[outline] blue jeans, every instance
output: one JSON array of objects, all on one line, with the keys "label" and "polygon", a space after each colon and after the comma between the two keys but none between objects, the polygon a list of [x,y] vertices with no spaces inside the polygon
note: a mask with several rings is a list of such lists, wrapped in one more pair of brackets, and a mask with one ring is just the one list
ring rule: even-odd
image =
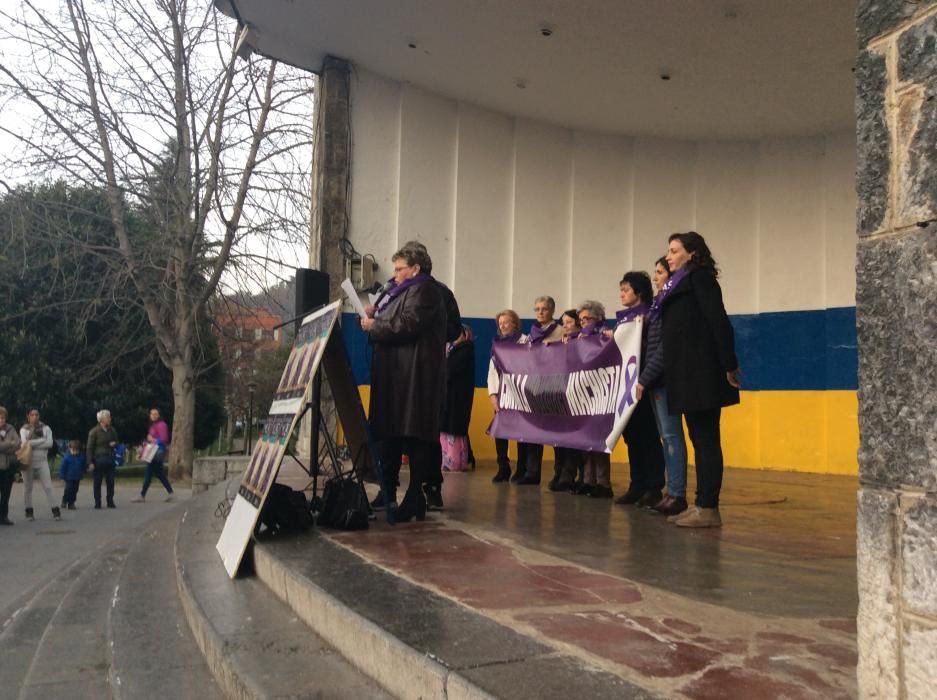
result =
[{"label": "blue jeans", "polygon": [[662,386],[650,390],[653,409],[660,436],[663,442],[663,448],[667,477],[667,487],[668,495],[675,497],[685,497],[686,493],[687,473],[687,451],[681,418],[679,414],[671,415],[668,409],[666,389]]},{"label": "blue jeans", "polygon": [[159,455],[146,465],[141,495],[145,497],[153,478],[157,478],[169,494],[173,494],[173,489],[165,474],[163,464],[162,456]]}]

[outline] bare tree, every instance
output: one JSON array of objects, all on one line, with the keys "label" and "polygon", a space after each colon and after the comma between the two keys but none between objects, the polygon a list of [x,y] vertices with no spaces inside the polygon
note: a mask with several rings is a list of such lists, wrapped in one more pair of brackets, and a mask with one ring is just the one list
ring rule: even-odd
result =
[{"label": "bare tree", "polygon": [[[110,0],[106,3],[59,0],[54,11],[36,0],[23,0],[13,9],[0,9],[0,98],[4,114],[0,131],[21,146],[5,156],[6,171],[27,178],[65,177],[71,182],[105,189],[114,238],[103,255],[114,255],[114,289],[122,278],[142,306],[153,329],[160,360],[171,370],[174,413],[170,468],[175,475],[192,469],[195,365],[202,319],[225,286],[242,286],[244,276],[258,282],[282,260],[291,243],[305,240],[308,231],[309,165],[312,142],[312,77],[305,73],[255,56],[238,59],[237,29],[206,0]],[[135,235],[128,221],[143,216],[156,235]]]}]

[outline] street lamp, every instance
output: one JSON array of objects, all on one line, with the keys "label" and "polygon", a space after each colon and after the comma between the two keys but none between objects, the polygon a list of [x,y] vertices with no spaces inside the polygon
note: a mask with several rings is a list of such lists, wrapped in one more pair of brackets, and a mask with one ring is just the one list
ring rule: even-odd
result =
[{"label": "street lamp", "polygon": [[250,381],[247,385],[249,396],[249,406],[246,437],[246,451],[247,455],[251,455],[252,447],[253,409],[253,403],[255,390],[257,385],[255,381]]}]

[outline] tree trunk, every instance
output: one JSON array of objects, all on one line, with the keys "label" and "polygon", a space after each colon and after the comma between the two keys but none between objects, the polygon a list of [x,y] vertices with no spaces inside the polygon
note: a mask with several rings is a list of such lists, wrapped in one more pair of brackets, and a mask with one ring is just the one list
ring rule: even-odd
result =
[{"label": "tree trunk", "polygon": [[172,364],[172,385],[174,404],[174,411],[172,429],[172,447],[170,451],[169,469],[171,477],[175,479],[191,477],[194,457],[195,388],[195,375],[191,361],[187,361],[183,358],[174,358]]}]

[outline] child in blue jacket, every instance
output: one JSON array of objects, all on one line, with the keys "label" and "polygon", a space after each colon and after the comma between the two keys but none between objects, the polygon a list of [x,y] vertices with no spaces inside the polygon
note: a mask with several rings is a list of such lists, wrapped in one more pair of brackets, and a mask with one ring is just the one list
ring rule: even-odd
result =
[{"label": "child in blue jacket", "polygon": [[75,502],[79,488],[80,482],[86,471],[86,458],[81,443],[77,440],[70,440],[68,452],[63,457],[60,467],[59,476],[66,483],[61,507],[71,510],[76,510]]}]

